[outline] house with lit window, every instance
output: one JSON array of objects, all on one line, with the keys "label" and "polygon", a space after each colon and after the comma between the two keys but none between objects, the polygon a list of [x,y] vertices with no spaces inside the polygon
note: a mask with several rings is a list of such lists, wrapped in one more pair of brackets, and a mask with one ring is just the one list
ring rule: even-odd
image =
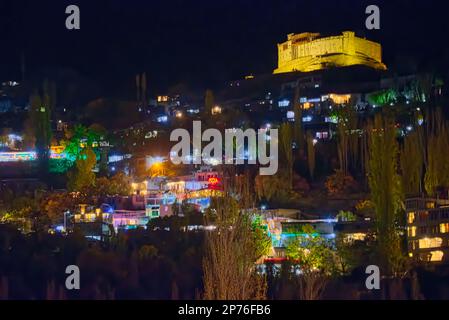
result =
[{"label": "house with lit window", "polygon": [[409,256],[415,260],[420,262],[445,263],[449,262],[449,199],[423,198],[410,198],[405,200],[406,210],[406,225],[408,252]]},{"label": "house with lit window", "polygon": [[[78,211],[74,213],[71,218],[73,225],[72,227],[78,229],[83,233],[85,237],[91,240],[105,241],[109,239],[114,235],[114,231],[112,221],[112,215],[110,210],[106,210],[89,205],[85,204],[81,204]],[[67,228],[66,226],[63,228]]]}]

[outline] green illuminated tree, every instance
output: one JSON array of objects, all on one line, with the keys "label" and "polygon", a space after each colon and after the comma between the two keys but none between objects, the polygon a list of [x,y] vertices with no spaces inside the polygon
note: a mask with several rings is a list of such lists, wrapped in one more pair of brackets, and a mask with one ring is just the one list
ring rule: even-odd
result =
[{"label": "green illuminated tree", "polygon": [[265,227],[261,224],[260,219],[255,218],[253,222],[252,227],[252,232],[256,249],[256,257],[259,258],[261,257],[269,254],[272,248],[272,241],[267,232],[266,227]]},{"label": "green illuminated tree", "polygon": [[93,170],[96,164],[96,156],[91,147],[87,147],[82,150],[79,157],[76,161],[74,169],[68,173],[68,189],[72,191],[81,191],[87,188],[94,186],[95,182],[95,174]]},{"label": "green illuminated tree", "polygon": [[331,243],[327,240],[317,234],[316,230],[310,225],[305,225],[296,237],[287,242],[286,247],[286,256],[300,265],[301,274],[297,277],[300,300],[319,300],[328,282],[329,277],[333,270],[334,260],[334,255]]}]

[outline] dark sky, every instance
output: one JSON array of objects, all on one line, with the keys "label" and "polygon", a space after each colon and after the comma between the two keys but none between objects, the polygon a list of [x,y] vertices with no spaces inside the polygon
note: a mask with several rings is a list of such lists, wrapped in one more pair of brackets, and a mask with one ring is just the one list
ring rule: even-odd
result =
[{"label": "dark sky", "polygon": [[[147,71],[149,87],[154,91],[164,90],[170,86],[182,82],[201,87],[216,86],[227,80],[239,78],[251,72],[256,74],[270,72],[275,68],[277,56],[276,43],[284,41],[287,33],[308,31],[329,34],[337,34],[344,30],[352,30],[371,39],[380,41],[383,45],[384,59],[388,65],[397,62],[399,57],[408,55],[416,59],[422,65],[449,55],[449,13],[447,1],[428,0],[424,1],[402,0],[375,1],[351,0],[302,1],[284,0],[269,1],[259,0],[192,0],[188,1],[130,0],[125,1],[111,0],[38,0],[0,0],[0,80],[20,78],[20,53],[25,52],[27,70],[29,74],[48,67],[69,67],[90,78],[118,87],[125,83],[132,83],[136,72]],[[70,4],[78,4],[81,11],[81,31],[70,31],[65,29],[65,7]],[[365,7],[369,4],[378,4],[381,11],[381,30],[369,31],[365,29]]]}]

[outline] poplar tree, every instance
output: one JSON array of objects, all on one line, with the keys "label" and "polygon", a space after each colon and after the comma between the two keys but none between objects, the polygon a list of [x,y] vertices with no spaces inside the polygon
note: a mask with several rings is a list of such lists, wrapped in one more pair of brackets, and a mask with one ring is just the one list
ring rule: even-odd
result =
[{"label": "poplar tree", "polygon": [[308,131],[307,134],[307,151],[308,167],[311,179],[315,178],[314,177],[315,167],[315,147],[313,141],[314,140],[312,135],[310,131]]},{"label": "poplar tree", "polygon": [[337,144],[338,156],[340,164],[340,169],[347,175],[349,172],[350,163],[354,166],[357,164],[359,156],[359,144],[358,137],[355,130],[357,129],[358,121],[357,114],[354,107],[351,105],[344,105],[337,107],[336,113],[337,117],[337,126],[338,142]]},{"label": "poplar tree", "polygon": [[401,175],[402,180],[403,190],[406,195],[410,195],[417,194],[421,191],[421,183],[423,171],[423,163],[424,165],[423,155],[420,147],[419,138],[419,131],[414,131],[406,136],[400,153]]},{"label": "poplar tree", "polygon": [[302,153],[304,149],[304,135],[302,123],[302,109],[299,101],[300,97],[299,85],[297,85],[294,96],[293,105],[294,117],[295,121],[294,128],[294,139],[295,141],[300,154],[303,154]]},{"label": "poplar tree", "polygon": [[288,189],[290,190],[292,187],[293,164],[292,143],[293,141],[291,124],[287,123],[283,123],[280,127],[279,132],[279,140],[280,146],[279,144],[280,152],[280,165],[284,164],[284,169],[287,175]]},{"label": "poplar tree", "polygon": [[51,111],[54,107],[56,98],[56,91],[54,84],[52,85],[47,81],[45,81],[43,86],[42,95],[40,95],[38,91],[35,91],[30,98],[29,123],[31,126],[30,134],[34,134],[35,140],[35,146],[40,168],[42,174],[46,173],[48,169],[49,149],[52,136],[51,125]]},{"label": "poplar tree", "polygon": [[399,152],[396,137],[395,123],[392,117],[376,114],[369,138],[369,172],[368,177],[371,194],[371,199],[375,208],[377,236],[379,254],[379,258],[384,269],[389,275],[400,270],[401,264],[403,258],[400,245],[400,239],[397,230],[397,223],[402,207],[402,201],[401,182],[397,171],[398,155]]},{"label": "poplar tree", "polygon": [[431,113],[428,120],[426,156],[426,173],[424,179],[425,189],[428,195],[434,195],[437,187],[449,187],[449,164],[448,160],[449,154],[449,132],[447,122],[445,121],[440,109],[435,112]]}]

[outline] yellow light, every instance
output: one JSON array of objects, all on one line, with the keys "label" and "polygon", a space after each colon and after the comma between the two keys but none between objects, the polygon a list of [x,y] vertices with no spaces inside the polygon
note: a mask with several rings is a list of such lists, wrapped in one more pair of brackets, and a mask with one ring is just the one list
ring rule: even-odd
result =
[{"label": "yellow light", "polygon": [[438,237],[433,237],[435,238],[425,238],[419,239],[419,247],[420,249],[427,248],[431,248],[440,247],[442,244],[442,238]]},{"label": "yellow light", "polygon": [[168,100],[168,96],[158,96],[157,99],[158,102],[167,102]]},{"label": "yellow light", "polygon": [[431,251],[431,256],[430,261],[442,261],[444,255],[443,251],[439,250],[435,250],[437,251]]},{"label": "yellow light", "polygon": [[351,95],[349,94],[341,94],[343,95],[335,94],[330,94],[329,97],[335,104],[346,104],[350,101]]},{"label": "yellow light", "polygon": [[415,213],[413,212],[409,212],[408,215],[408,223],[410,224],[414,223],[415,219]]},{"label": "yellow light", "polygon": [[416,226],[412,226],[407,228],[409,238],[410,237],[415,237],[416,235]]},{"label": "yellow light", "polygon": [[449,231],[449,223],[440,223],[440,233],[448,233]]},{"label": "yellow light", "polygon": [[217,105],[217,107],[216,105],[213,109],[212,107],[212,113],[213,115],[217,114],[221,114],[222,113],[222,109],[221,107]]}]

